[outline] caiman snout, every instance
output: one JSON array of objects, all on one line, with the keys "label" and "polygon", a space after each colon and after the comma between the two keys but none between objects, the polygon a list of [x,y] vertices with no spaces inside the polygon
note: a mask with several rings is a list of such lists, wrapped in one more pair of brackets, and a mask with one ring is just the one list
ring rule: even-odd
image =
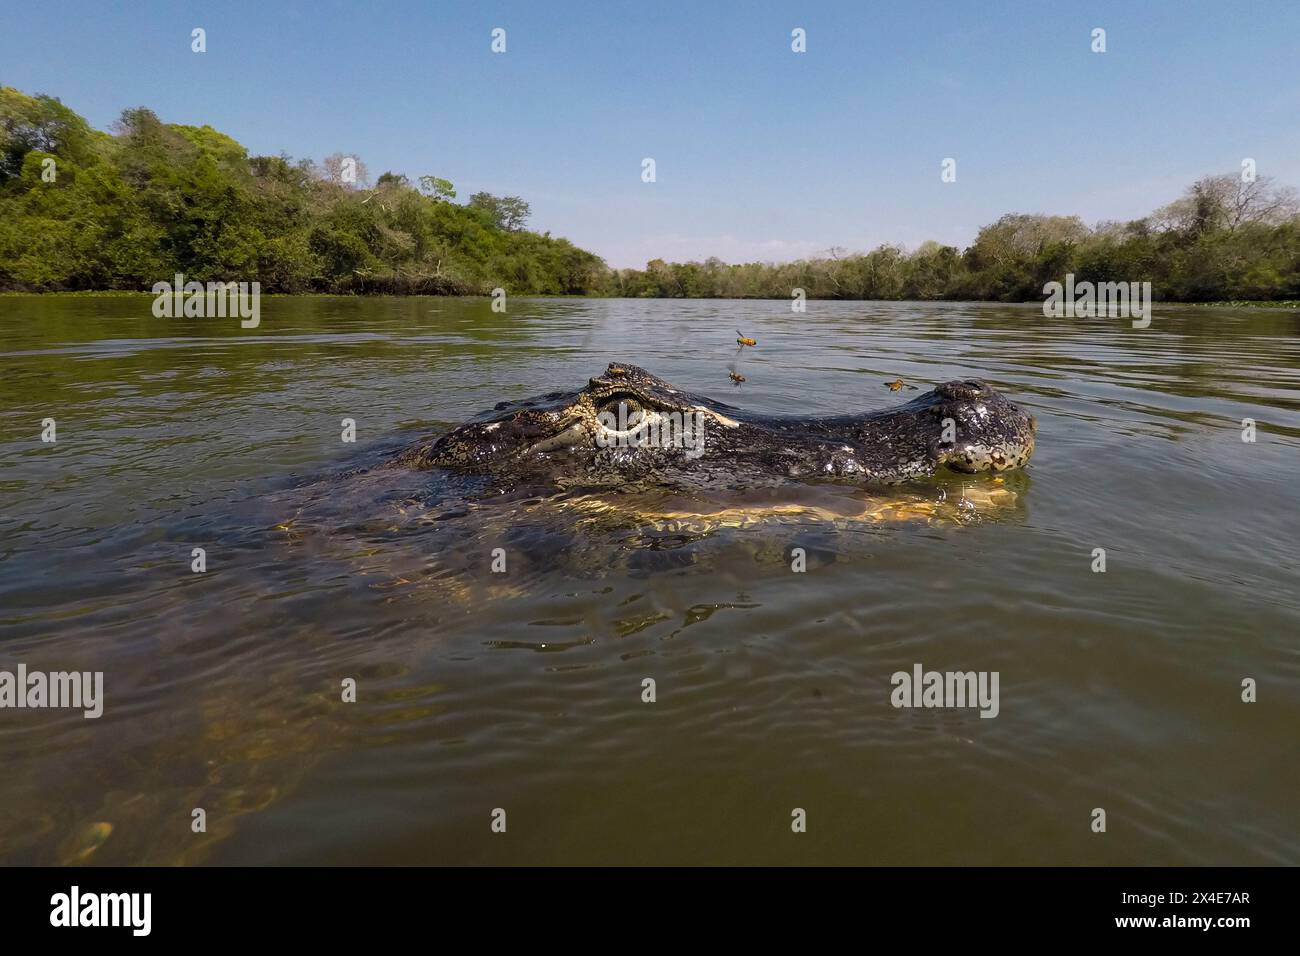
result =
[{"label": "caiman snout", "polygon": [[1003,471],[1024,466],[1034,453],[1036,422],[1032,415],[1017,406],[986,384],[977,380],[950,381],[937,386],[932,393],[917,400],[921,403],[933,398],[932,414],[939,419],[940,432],[936,450],[938,458],[957,471],[970,473]]}]

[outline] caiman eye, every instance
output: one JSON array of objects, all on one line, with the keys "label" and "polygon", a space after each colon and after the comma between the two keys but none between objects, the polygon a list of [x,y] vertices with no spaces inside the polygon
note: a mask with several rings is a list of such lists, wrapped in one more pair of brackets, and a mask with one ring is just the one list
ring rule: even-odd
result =
[{"label": "caiman eye", "polygon": [[[635,421],[644,415],[646,409],[640,400],[633,396],[622,395],[612,397],[603,402],[599,409],[601,415],[607,414],[617,419],[621,418],[626,421]],[[623,407],[621,412],[619,406]]]}]

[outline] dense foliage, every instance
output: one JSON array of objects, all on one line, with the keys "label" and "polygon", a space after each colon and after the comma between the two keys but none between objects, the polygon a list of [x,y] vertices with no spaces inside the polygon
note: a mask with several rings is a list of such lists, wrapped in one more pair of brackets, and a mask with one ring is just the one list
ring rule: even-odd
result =
[{"label": "dense foliage", "polygon": [[1087,227],[1076,217],[1011,214],[984,228],[966,250],[927,242],[911,253],[888,244],[863,255],[832,250],[822,257],[785,264],[651,261],[644,270],[609,270],[600,258],[565,241],[525,230],[529,207],[521,198],[477,193],[460,206],[452,182],[427,174],[413,184],[401,174],[383,173],[371,187],[360,160],[337,154],[320,163],[246,154],[246,148],[215,129],[162,123],[149,109],[126,110],[112,133],[97,131],[56,99],[0,87],[0,289],[34,290],[145,289],[180,272],[197,281],[260,281],[265,292],[481,293],[500,286],[512,294],[596,294],[620,296],[789,298],[799,288],[810,298],[1041,300],[1044,284],[1074,272],[1077,281],[1151,281],[1156,298],[1180,301],[1300,299],[1300,219],[1294,193],[1262,178],[1211,176],[1193,184],[1182,198],[1140,220]]},{"label": "dense foliage", "polygon": [[499,285],[513,294],[584,294],[608,274],[603,261],[563,240],[523,230],[528,205],[517,198],[476,194],[467,205],[454,204],[452,184],[435,176],[421,177],[419,189],[399,175],[384,174],[368,189],[365,168],[355,158],[335,155],[321,164],[269,156],[249,157],[243,146],[213,128],[165,124],[146,108],[125,111],[112,134],[97,131],[57,100],[0,87],[0,288],[37,290],[144,289],[179,272],[196,281],[260,281],[264,291],[484,293]]},{"label": "dense foliage", "polygon": [[931,299],[1021,301],[1043,299],[1043,286],[1073,272],[1077,282],[1151,282],[1154,297],[1169,301],[1292,300],[1300,296],[1300,223],[1292,190],[1278,188],[1263,178],[1248,183],[1230,175],[1199,180],[1182,198],[1143,219],[1088,228],[1078,218],[1011,214],[980,230],[974,243],[963,251],[928,241],[912,252],[888,245],[858,256],[833,251],[819,258],[782,264],[727,265],[716,259],[682,264],[653,260],[645,270],[619,270],[606,290],[621,296],[789,298],[798,287],[810,298],[922,300]]}]

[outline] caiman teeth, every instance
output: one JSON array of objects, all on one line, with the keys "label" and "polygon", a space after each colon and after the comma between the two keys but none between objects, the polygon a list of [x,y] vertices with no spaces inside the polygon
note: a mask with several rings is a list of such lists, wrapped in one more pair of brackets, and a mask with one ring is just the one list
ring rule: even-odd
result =
[{"label": "caiman teeth", "polygon": [[556,450],[574,445],[583,440],[586,434],[586,430],[583,422],[580,420],[575,422],[560,432],[529,447],[525,453],[547,452]]},{"label": "caiman teeth", "polygon": [[700,405],[693,406],[694,410],[702,412],[710,416],[719,423],[729,428],[738,428],[740,423],[719,413]]}]

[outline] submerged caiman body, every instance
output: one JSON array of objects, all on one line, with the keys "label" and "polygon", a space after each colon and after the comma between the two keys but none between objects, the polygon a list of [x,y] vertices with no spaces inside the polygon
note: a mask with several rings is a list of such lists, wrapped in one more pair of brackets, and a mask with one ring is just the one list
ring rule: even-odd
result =
[{"label": "submerged caiman body", "polygon": [[549,483],[564,487],[654,486],[679,489],[763,487],[795,481],[828,481],[868,485],[891,484],[930,477],[945,469],[970,473],[1003,471],[1024,466],[1034,451],[1035,418],[979,380],[949,381],[901,406],[879,411],[828,417],[759,415],[680,390],[634,365],[615,363],[579,391],[555,392],[526,401],[506,402],[437,439],[421,441],[399,454],[398,463],[417,468],[440,468],[491,477],[501,484]]}]

